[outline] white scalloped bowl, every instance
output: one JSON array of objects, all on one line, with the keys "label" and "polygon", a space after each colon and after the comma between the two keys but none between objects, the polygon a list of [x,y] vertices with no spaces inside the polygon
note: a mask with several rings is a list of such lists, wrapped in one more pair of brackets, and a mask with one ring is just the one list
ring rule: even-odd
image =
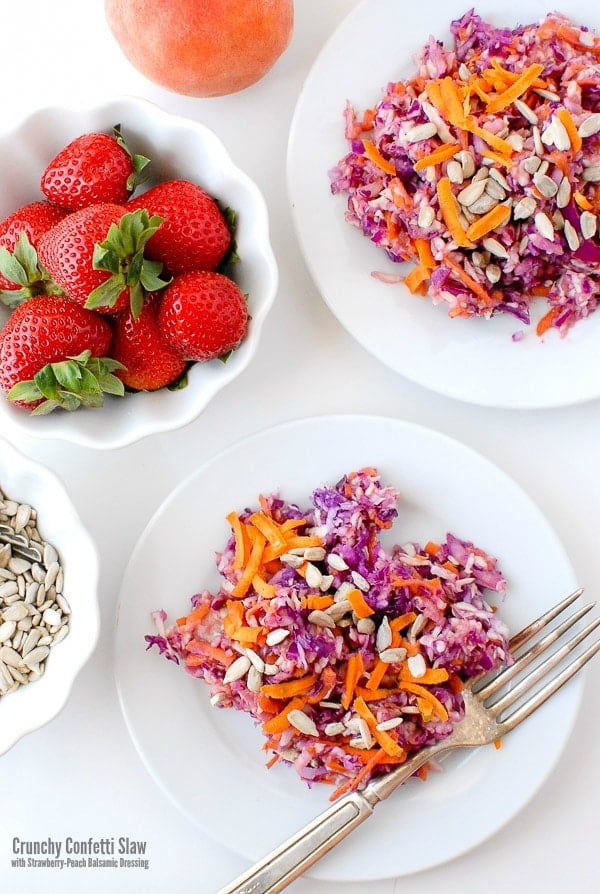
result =
[{"label": "white scalloped bowl", "polygon": [[96,547],[81,521],[65,489],[53,472],[19,452],[4,439],[0,437],[0,486],[8,498],[31,505],[38,513],[37,525],[43,539],[53,544],[58,551],[64,572],[64,595],[71,607],[70,631],[65,639],[50,650],[44,675],[38,680],[0,697],[0,755],[9,750],[18,740],[52,720],[66,704],[76,677],[92,654],[98,640],[100,624],[97,589],[98,585],[99,563]]},{"label": "white scalloped bowl", "polygon": [[[234,164],[218,137],[204,125],[165,112],[149,101],[126,97],[90,109],[46,108],[36,112],[8,133],[0,134],[0,220],[24,204],[44,197],[39,190],[40,175],[54,155],[74,138],[86,132],[109,131],[118,123],[131,149],[152,159],[150,183],[179,176],[197,182],[223,206],[237,211],[236,245],[240,259],[231,274],[247,297],[251,319],[246,339],[224,364],[218,360],[191,366],[186,389],[129,394],[122,398],[108,397],[103,408],[55,412],[39,418],[9,404],[0,394],[0,431],[7,435],[22,434],[35,437],[61,439],[84,446],[105,449],[122,447],[149,435],[179,428],[195,419],[220,390],[242,373],[257,350],[261,329],[276,294],[278,273],[269,238],[268,212],[262,194],[252,180]],[[10,313],[0,305],[0,326]]]}]

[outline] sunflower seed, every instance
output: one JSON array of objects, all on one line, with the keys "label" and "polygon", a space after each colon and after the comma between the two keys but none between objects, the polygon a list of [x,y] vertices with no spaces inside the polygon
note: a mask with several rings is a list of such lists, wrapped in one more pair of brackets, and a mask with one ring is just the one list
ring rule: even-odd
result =
[{"label": "sunflower seed", "polygon": [[404,722],[402,717],[396,717],[379,723],[376,725],[376,729],[381,732],[385,732],[395,728]]},{"label": "sunflower seed", "polygon": [[375,632],[376,626],[374,621],[370,618],[362,618],[357,621],[356,626],[358,633],[369,635]]},{"label": "sunflower seed", "polygon": [[[435,218],[435,211],[428,205],[423,205],[420,209],[417,222],[419,227],[426,230],[430,228]],[[340,568],[335,570],[345,570]],[[332,565],[331,567],[336,567]]]},{"label": "sunflower seed", "polygon": [[262,674],[264,671],[265,663],[261,657],[261,656],[252,649],[246,649],[246,654],[254,668]]},{"label": "sunflower seed", "polygon": [[8,666],[17,666],[21,663],[22,657],[16,650],[11,647],[5,645],[0,648],[0,660]]},{"label": "sunflower seed", "polygon": [[308,563],[305,572],[305,579],[308,586],[312,588],[319,588],[322,580],[322,575],[319,569],[313,563]]},{"label": "sunflower seed", "polygon": [[343,734],[345,729],[344,724],[340,722],[333,722],[325,725],[324,730],[325,735],[333,737]]},{"label": "sunflower seed", "polygon": [[290,631],[284,628],[275,628],[270,630],[266,637],[266,644],[271,647],[280,643],[290,635]]},{"label": "sunflower seed", "polygon": [[214,707],[218,706],[218,705],[228,698],[224,692],[218,692],[211,696],[210,700],[210,704]]},{"label": "sunflower seed", "polygon": [[424,676],[427,669],[425,660],[422,654],[418,653],[418,654],[408,657],[407,662],[407,666],[410,673],[413,677],[418,678]]},{"label": "sunflower seed", "polygon": [[547,198],[552,198],[558,193],[558,185],[552,178],[544,174],[539,175],[539,170],[533,177],[534,184],[542,195]]},{"label": "sunflower seed", "polygon": [[337,621],[341,620],[345,615],[352,611],[352,607],[351,603],[345,600],[338,601],[325,610],[325,612],[332,620]]},{"label": "sunflower seed", "polygon": [[564,227],[564,233],[566,241],[571,251],[577,251],[580,245],[580,241],[577,232],[569,220],[565,220]]},{"label": "sunflower seed", "polygon": [[578,133],[582,138],[586,138],[596,134],[600,131],[600,113],[593,113],[581,123],[578,129]]},{"label": "sunflower seed", "polygon": [[595,182],[600,181],[600,164],[594,164],[584,168],[582,176],[584,181],[589,182]]},{"label": "sunflower seed", "polygon": [[563,177],[558,188],[556,195],[556,204],[559,209],[564,208],[569,204],[571,196],[571,185],[569,180],[567,177]]},{"label": "sunflower seed", "polygon": [[556,231],[562,231],[564,227],[565,219],[561,211],[557,209],[553,214],[551,219],[554,227]]},{"label": "sunflower seed", "polygon": [[534,220],[536,228],[541,236],[549,241],[553,241],[555,233],[554,228],[550,219],[544,212],[538,212],[535,216]]},{"label": "sunflower seed", "polygon": [[392,633],[388,618],[387,616],[384,616],[377,631],[376,640],[376,647],[379,652],[384,651],[390,647],[392,640]]},{"label": "sunflower seed", "polygon": [[496,181],[506,192],[510,192],[511,188],[506,178],[499,170],[495,168],[491,168],[489,172],[489,177]]},{"label": "sunflower seed", "polygon": [[498,200],[487,194],[484,194],[469,206],[470,211],[475,214],[481,215],[485,214],[497,205],[498,205]]},{"label": "sunflower seed", "polygon": [[429,121],[428,123],[421,124],[414,127],[407,131],[404,135],[405,140],[409,143],[419,142],[431,138],[437,134],[437,126]]},{"label": "sunflower seed", "polygon": [[287,721],[296,729],[303,734],[311,736],[318,737],[318,732],[315,722],[304,712],[298,709],[294,709],[287,714]]},{"label": "sunflower seed", "polygon": [[320,547],[309,547],[304,550],[304,557],[307,561],[312,562],[321,561],[325,558],[326,552],[324,548]]},{"label": "sunflower seed", "polygon": [[502,186],[494,179],[490,177],[486,182],[485,187],[485,192],[492,197],[500,201],[504,200],[506,197],[506,193]]},{"label": "sunflower seed", "polygon": [[224,676],[223,681],[225,683],[229,683],[237,681],[246,675],[251,666],[250,660],[245,654],[233,661],[229,666]]},{"label": "sunflower seed", "polygon": [[473,251],[471,258],[472,262],[475,267],[481,267],[485,266],[486,262],[485,255],[481,252],[477,251]]},{"label": "sunflower seed", "polygon": [[534,88],[534,92],[543,98],[553,102],[557,102],[560,101],[560,96],[554,92],[541,88]]},{"label": "sunflower seed", "polygon": [[[343,571],[348,569],[348,566],[344,559],[337,553],[330,553],[327,558],[327,563],[329,567],[335,571]],[[433,209],[428,209],[431,210],[433,213]]]},{"label": "sunflower seed", "polygon": [[472,182],[458,193],[457,198],[459,203],[464,206],[469,206],[484,194],[486,186],[486,181],[482,179]]},{"label": "sunflower seed", "polygon": [[308,616],[308,621],[320,627],[333,628],[337,625],[332,617],[324,611],[316,609],[318,610],[311,611]]},{"label": "sunflower seed", "polygon": [[458,70],[458,74],[461,80],[468,81],[471,76],[471,72],[467,66],[464,62],[460,64]]},{"label": "sunflower seed", "polygon": [[32,668],[37,665],[48,657],[50,650],[48,645],[39,645],[39,642],[38,645],[23,657],[20,663],[20,667],[24,665]]},{"label": "sunflower seed", "polygon": [[464,179],[464,173],[462,167],[458,161],[453,160],[447,163],[446,173],[449,179],[452,183],[461,184]]},{"label": "sunflower seed", "polygon": [[535,150],[538,155],[542,155],[544,152],[544,147],[541,138],[539,127],[535,124],[532,128],[532,132],[534,143]]},{"label": "sunflower seed", "polygon": [[263,683],[262,674],[255,666],[251,666],[248,672],[246,679],[248,690],[255,693],[259,692]]},{"label": "sunflower seed", "polygon": [[17,622],[20,621],[28,615],[28,606],[23,602],[15,602],[5,609],[2,615],[4,621],[13,621]]},{"label": "sunflower seed", "polygon": [[492,254],[502,259],[508,259],[509,255],[505,247],[497,239],[490,237],[483,239],[483,247]]},{"label": "sunflower seed", "polygon": [[356,571],[352,571],[351,574],[352,579],[356,587],[363,592],[367,592],[370,590],[370,586],[369,582],[365,579],[363,575]]},{"label": "sunflower seed", "polygon": [[304,563],[304,557],[300,555],[289,552],[290,553],[285,553],[280,556],[280,561],[285,564],[293,568],[297,568],[301,567]]},{"label": "sunflower seed", "polygon": [[400,663],[405,659],[407,652],[406,648],[399,647],[397,648],[389,648],[384,650],[379,653],[379,658],[385,663],[389,664]]},{"label": "sunflower seed", "polygon": [[322,575],[321,581],[319,585],[319,589],[323,592],[327,592],[333,584],[334,576],[329,574],[330,575]]},{"label": "sunflower seed", "polygon": [[14,526],[15,533],[20,533],[28,523],[30,519],[32,510],[30,504],[20,504],[15,515]]},{"label": "sunflower seed", "polygon": [[520,152],[523,150],[523,146],[524,144],[523,139],[520,134],[516,133],[511,133],[506,137],[506,141],[512,146],[515,151]]},{"label": "sunflower seed", "polygon": [[585,240],[592,238],[596,234],[597,226],[597,216],[588,211],[584,211],[580,216],[580,224],[581,234]]},{"label": "sunflower seed", "polygon": [[525,197],[516,204],[513,210],[513,218],[516,220],[526,219],[533,215],[537,207],[537,203],[533,197]]},{"label": "sunflower seed", "polygon": [[516,99],[513,104],[522,116],[530,123],[534,125],[538,123],[538,117],[536,114],[526,103],[519,99]]},{"label": "sunflower seed", "polygon": [[8,620],[3,622],[0,626],[0,643],[4,643],[11,639],[16,629],[16,622]]},{"label": "sunflower seed", "polygon": [[540,168],[541,160],[536,154],[527,158],[523,163],[523,167],[528,174],[534,174]]},{"label": "sunflower seed", "polygon": [[491,284],[496,284],[500,280],[501,276],[501,271],[500,267],[496,264],[488,264],[485,269],[485,273],[486,277]]},{"label": "sunflower seed", "polygon": [[476,167],[474,158],[471,152],[467,150],[460,150],[454,157],[461,165],[464,179],[470,179],[475,173]]}]

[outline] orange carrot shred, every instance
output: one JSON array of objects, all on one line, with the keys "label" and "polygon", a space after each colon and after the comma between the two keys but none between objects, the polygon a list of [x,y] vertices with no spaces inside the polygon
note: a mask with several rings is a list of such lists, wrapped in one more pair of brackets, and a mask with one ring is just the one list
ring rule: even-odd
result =
[{"label": "orange carrot shred", "polygon": [[424,283],[430,279],[431,274],[431,270],[422,264],[419,264],[408,273],[404,279],[404,281],[411,294],[416,294]]},{"label": "orange carrot shred", "polygon": [[360,652],[355,652],[349,658],[346,667],[346,671],[344,683],[344,691],[341,700],[342,707],[347,710],[350,706],[353,700],[355,688],[363,673],[364,669],[363,659]]},{"label": "orange carrot shred", "polygon": [[290,698],[306,692],[314,685],[317,679],[315,674],[310,674],[303,677],[279,683],[266,684],[261,687],[261,692],[271,698],[282,699]]},{"label": "orange carrot shred", "polygon": [[443,177],[438,181],[436,189],[440,207],[445,222],[452,237],[458,246],[466,248],[470,248],[474,247],[461,224],[458,213],[457,201],[452,190],[452,185],[448,177]]},{"label": "orange carrot shred", "polygon": [[379,169],[392,176],[396,175],[396,168],[394,164],[383,156],[375,144],[371,141],[367,140],[362,140],[365,154]]},{"label": "orange carrot shred", "polygon": [[250,588],[252,581],[260,566],[262,554],[266,543],[266,539],[263,534],[257,531],[249,558],[240,578],[231,591],[231,595],[236,598],[243,598]]},{"label": "orange carrot shred", "polygon": [[542,63],[534,63],[521,73],[511,86],[497,96],[489,103],[487,108],[489,113],[494,114],[504,109],[527,91],[542,72],[544,67]]},{"label": "orange carrot shred", "polygon": [[445,264],[450,267],[460,280],[478,297],[488,306],[492,304],[492,299],[488,292],[474,279],[456,262],[451,257],[446,256],[444,260]]},{"label": "orange carrot shred", "polygon": [[362,697],[358,696],[354,701],[353,706],[361,718],[365,720],[373,737],[385,752],[392,757],[399,758],[405,753],[404,750],[387,732],[377,729],[377,720]]},{"label": "orange carrot shred", "polygon": [[556,316],[559,314],[559,307],[552,307],[538,322],[536,328],[536,335],[541,336],[550,329]]},{"label": "orange carrot shred", "polygon": [[460,150],[460,146],[455,143],[447,143],[440,146],[427,155],[421,157],[413,166],[415,171],[420,171],[432,166],[440,164],[453,158],[456,153]]},{"label": "orange carrot shred", "polygon": [[568,109],[562,106],[557,112],[557,116],[564,126],[568,134],[570,140],[573,153],[577,153],[582,147],[582,140],[574,121]]},{"label": "orange carrot shred", "polygon": [[511,212],[510,208],[500,204],[496,206],[471,224],[466,231],[469,240],[476,242],[483,238],[486,234],[503,225],[510,216]]},{"label": "orange carrot shred", "polygon": [[231,512],[225,517],[232,529],[234,535],[235,551],[232,568],[237,569],[243,568],[246,562],[250,547],[245,527],[236,512]]},{"label": "orange carrot shred", "polygon": [[350,603],[355,614],[360,618],[366,618],[374,614],[374,610],[366,601],[360,590],[355,588],[347,592],[345,597]]}]

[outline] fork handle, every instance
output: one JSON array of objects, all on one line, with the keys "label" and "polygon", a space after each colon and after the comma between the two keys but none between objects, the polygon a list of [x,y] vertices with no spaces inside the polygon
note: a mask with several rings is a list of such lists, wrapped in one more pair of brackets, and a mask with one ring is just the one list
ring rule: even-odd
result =
[{"label": "fork handle", "polygon": [[250,869],[217,893],[219,894],[276,894],[284,889],[371,815],[374,806],[359,793],[351,793],[322,813]]},{"label": "fork handle", "polygon": [[231,883],[216,894],[278,894],[319,860],[372,814],[376,804],[385,799],[435,754],[447,747],[446,743],[439,742],[423,749],[403,764],[381,777],[377,777],[361,792],[353,792],[346,795]]}]

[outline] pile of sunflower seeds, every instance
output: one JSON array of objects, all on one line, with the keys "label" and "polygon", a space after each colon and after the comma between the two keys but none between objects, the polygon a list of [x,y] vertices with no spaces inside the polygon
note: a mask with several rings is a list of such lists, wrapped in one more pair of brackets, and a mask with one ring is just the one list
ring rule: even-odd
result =
[{"label": "pile of sunflower seeds", "polygon": [[29,505],[19,503],[7,497],[0,487],[0,531],[4,536],[0,537],[0,698],[25,684],[35,681],[43,675],[51,648],[65,638],[69,631],[71,609],[63,595],[63,571],[57,551],[53,545],[43,540],[37,528],[37,511]]}]

